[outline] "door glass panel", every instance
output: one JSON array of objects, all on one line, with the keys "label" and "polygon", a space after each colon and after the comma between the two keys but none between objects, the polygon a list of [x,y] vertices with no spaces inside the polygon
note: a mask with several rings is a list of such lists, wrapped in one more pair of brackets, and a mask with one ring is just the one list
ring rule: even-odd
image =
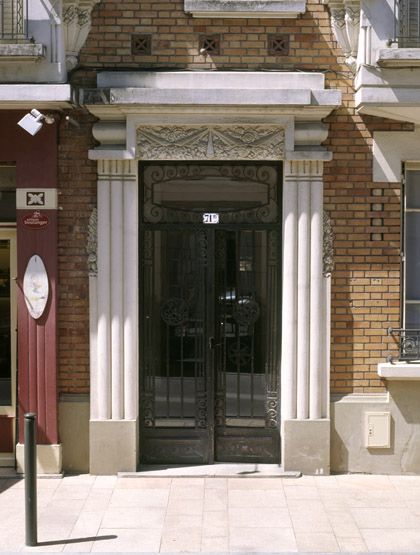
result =
[{"label": "door glass panel", "polygon": [[244,162],[236,164],[199,163],[195,164],[176,163],[170,164],[145,164],[143,170],[144,193],[143,206],[143,214],[144,222],[155,223],[168,222],[202,223],[202,212],[219,212],[221,223],[275,223],[279,222],[278,197],[278,163],[259,165]]},{"label": "door glass panel", "polygon": [[6,222],[10,223],[16,221],[16,194],[15,167],[7,166],[0,166],[0,222]]},{"label": "door glass panel", "polygon": [[147,343],[144,348],[149,376],[146,375],[145,389],[150,391],[153,396],[154,427],[181,426],[193,427],[200,416],[197,411],[200,396],[205,393],[204,367],[205,301],[204,295],[206,246],[204,234],[174,230],[169,233],[165,231],[147,232],[145,244],[150,246],[145,253],[145,268],[149,290],[145,292],[145,324],[147,328]]},{"label": "door glass panel", "polygon": [[419,278],[420,272],[420,243],[419,239],[420,235],[420,213],[414,212],[408,212],[406,215],[406,277],[406,300],[420,300],[420,282]]},{"label": "door glass panel", "polygon": [[11,371],[12,366],[11,355],[11,313],[10,290],[10,240],[0,240],[0,406],[10,406],[12,403],[12,380]]}]

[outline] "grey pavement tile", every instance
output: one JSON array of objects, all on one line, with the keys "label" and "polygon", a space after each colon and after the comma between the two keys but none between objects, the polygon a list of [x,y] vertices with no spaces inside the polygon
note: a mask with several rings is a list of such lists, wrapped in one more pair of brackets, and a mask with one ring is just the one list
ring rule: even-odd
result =
[{"label": "grey pavement tile", "polygon": [[361,529],[371,529],[375,528],[382,529],[392,528],[395,529],[420,528],[420,518],[409,511],[409,508],[354,508],[350,510],[357,526]]},{"label": "grey pavement tile", "polygon": [[276,491],[249,489],[251,490],[229,490],[228,501],[228,506],[231,507],[245,508],[262,507],[286,507],[286,498],[281,490],[274,490]]},{"label": "grey pavement tile", "polygon": [[63,552],[64,552],[86,553],[91,552],[94,542],[92,541],[83,541],[81,542],[69,543],[65,544],[63,548]]},{"label": "grey pavement tile", "polygon": [[223,489],[206,489],[204,496],[204,510],[223,510],[227,508],[228,502],[228,493],[227,489]]},{"label": "grey pavement tile", "polygon": [[129,507],[119,507],[117,508],[110,508],[105,511],[100,526],[101,530],[107,528],[162,528],[165,520],[165,508],[155,508],[151,507],[145,508]]},{"label": "grey pavement tile", "polygon": [[401,529],[394,529],[390,528],[386,529],[365,529],[361,531],[364,540],[370,552],[379,552],[383,551],[387,553],[398,552],[420,552],[420,529],[405,529],[403,533],[402,533]]},{"label": "grey pavement tile", "polygon": [[162,535],[160,551],[163,552],[189,552],[200,551],[201,547],[202,530],[201,526],[197,527],[191,525],[183,528],[182,527],[170,528],[164,528]]},{"label": "grey pavement tile", "polygon": [[222,511],[204,511],[202,519],[203,527],[219,527],[224,526],[228,524],[228,513],[226,509]]},{"label": "grey pavement tile", "polygon": [[275,507],[271,508],[229,508],[228,515],[229,521],[229,525],[235,527],[248,527],[252,528],[256,527],[265,528],[292,528],[292,522],[287,508],[282,508]]},{"label": "grey pavement tile", "polygon": [[203,525],[202,532],[202,538],[228,538],[228,526],[227,522],[223,525]]},{"label": "grey pavement tile", "polygon": [[340,475],[335,475],[334,477],[337,483],[338,487],[349,490],[364,491],[364,492],[371,491],[380,491],[382,492],[387,490],[392,491],[394,490],[394,486],[390,479],[390,477],[386,475],[349,474],[342,474]]},{"label": "grey pavement tile", "polygon": [[284,484],[284,491],[287,499],[319,499],[320,497],[319,489],[315,486],[297,486]]},{"label": "grey pavement tile", "polygon": [[164,530],[166,531],[172,529],[181,529],[190,527],[199,528],[202,526],[202,515],[200,514],[193,515],[177,514],[167,514],[164,520]]},{"label": "grey pavement tile", "polygon": [[70,534],[70,538],[75,538],[89,536],[96,536],[100,527],[103,516],[103,511],[95,511],[93,512],[81,512]]},{"label": "grey pavement tile", "polygon": [[297,551],[297,546],[295,536],[292,529],[270,528],[259,528],[237,527],[231,527],[229,533],[229,545],[230,551],[253,552],[286,552]]},{"label": "grey pavement tile", "polygon": [[114,553],[119,552],[158,552],[159,550],[161,535],[161,531],[157,529],[106,529],[106,533],[100,533],[92,546],[92,552]]},{"label": "grey pavement tile", "polygon": [[56,489],[54,494],[54,498],[57,499],[73,500],[76,499],[85,499],[88,497],[91,487],[87,487],[79,485],[62,485]]},{"label": "grey pavement tile", "polygon": [[350,508],[376,508],[389,507],[402,508],[406,507],[404,499],[396,494],[385,492],[352,492],[345,497],[346,505]]},{"label": "grey pavement tile", "polygon": [[228,490],[250,490],[254,489],[261,490],[283,490],[283,484],[288,481],[288,479],[278,478],[251,478],[228,478]]},{"label": "grey pavement tile", "polygon": [[166,507],[168,500],[168,493],[166,490],[146,489],[144,490],[114,490],[110,500],[109,507]]},{"label": "grey pavement tile", "polygon": [[194,485],[188,486],[182,485],[172,485],[169,491],[170,500],[176,498],[185,500],[196,499],[204,499],[204,485]]},{"label": "grey pavement tile", "polygon": [[225,553],[229,551],[229,537],[207,537],[203,536],[201,542],[201,552],[211,553],[215,553],[219,552],[221,553]]},{"label": "grey pavement tile", "polygon": [[206,478],[202,477],[196,477],[193,476],[189,477],[173,477],[172,480],[172,487],[178,487],[199,486],[204,486]]},{"label": "grey pavement tile", "polygon": [[181,498],[178,497],[174,498],[169,498],[167,506],[167,514],[177,514],[190,515],[201,514],[203,510],[204,502],[204,498],[198,499],[189,499],[186,501]]},{"label": "grey pavement tile", "polygon": [[228,485],[228,479],[224,477],[216,477],[212,478],[205,478],[205,488],[208,489],[227,489]]},{"label": "grey pavement tile", "polygon": [[146,477],[142,478],[132,477],[121,477],[116,481],[115,489],[164,489],[169,490],[172,480],[171,478],[158,478]]},{"label": "grey pavement tile", "polygon": [[334,511],[327,511],[328,519],[332,527],[333,531],[337,537],[351,537],[360,538],[360,534],[359,529],[354,520],[349,510],[338,510]]},{"label": "grey pavement tile", "polygon": [[100,511],[104,510],[108,507],[113,491],[112,489],[92,489],[87,497],[83,506],[83,511],[89,512],[98,510]]},{"label": "grey pavement tile", "polygon": [[289,506],[290,515],[295,532],[332,532],[332,527],[327,512],[322,507],[314,510],[314,506],[308,503],[306,506],[302,505],[297,509]]},{"label": "grey pavement tile", "polygon": [[69,475],[65,475],[63,479],[62,478],[62,483],[66,485],[75,485],[92,486],[96,480],[96,476],[88,474],[71,474]]},{"label": "grey pavement tile", "polygon": [[95,479],[94,483],[92,484],[92,488],[95,489],[106,489],[111,488],[112,490],[115,486],[117,482],[118,478],[117,476],[96,476]]},{"label": "grey pavement tile", "polygon": [[368,549],[362,537],[337,537],[337,542],[340,548],[340,552],[348,552],[352,553],[356,552],[368,552]]},{"label": "grey pavement tile", "polygon": [[408,486],[404,486],[402,487],[398,487],[397,490],[399,495],[405,500],[415,501],[416,500],[420,501],[420,487]]},{"label": "grey pavement tile", "polygon": [[314,553],[318,552],[325,553],[339,552],[340,548],[333,533],[319,532],[306,533],[304,532],[296,532],[296,541],[299,552],[310,552]]},{"label": "grey pavement tile", "polygon": [[62,513],[71,514],[79,514],[83,507],[85,503],[85,499],[69,499],[59,498],[52,496],[45,505],[45,511],[53,511],[58,514]]}]

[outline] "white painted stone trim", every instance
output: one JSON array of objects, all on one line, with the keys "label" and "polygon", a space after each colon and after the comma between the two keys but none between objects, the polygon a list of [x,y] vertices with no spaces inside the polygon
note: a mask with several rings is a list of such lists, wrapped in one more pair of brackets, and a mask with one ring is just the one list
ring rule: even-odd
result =
[{"label": "white painted stone trim", "polygon": [[184,0],[184,9],[186,13],[190,14],[194,17],[207,18],[288,18],[295,18],[302,14],[306,11],[306,0],[261,0],[257,1],[253,0]]},{"label": "white painted stone trim", "polygon": [[420,127],[416,127],[414,132],[374,132],[373,139],[373,182],[400,182],[402,174],[402,162],[415,161],[420,161]]},{"label": "white painted stone trim", "polygon": [[[133,161],[109,161],[103,160],[98,163],[98,263],[97,290],[97,323],[96,354],[91,355],[91,420],[135,420],[138,415],[138,404],[137,399],[138,361],[137,316],[138,302],[137,205],[138,201],[137,188],[137,163]],[[93,289],[91,294],[93,302],[95,298]],[[90,283],[95,288],[95,282]],[[91,326],[95,328],[93,320]]]},{"label": "white painted stone trim", "polygon": [[[323,162],[318,160],[309,161],[285,161],[283,205],[283,278],[281,386],[282,420],[299,419],[318,419],[327,417],[328,413],[327,402],[329,385],[327,381],[329,355],[324,338],[328,334],[327,325],[328,321],[326,291],[327,279],[322,275],[323,215],[323,186],[322,182]],[[309,260],[308,264],[304,263],[304,254]]]},{"label": "white painted stone trim", "polygon": [[379,376],[388,380],[420,380],[420,362],[414,363],[410,363],[399,362],[395,363],[384,363],[378,364],[378,374]]}]

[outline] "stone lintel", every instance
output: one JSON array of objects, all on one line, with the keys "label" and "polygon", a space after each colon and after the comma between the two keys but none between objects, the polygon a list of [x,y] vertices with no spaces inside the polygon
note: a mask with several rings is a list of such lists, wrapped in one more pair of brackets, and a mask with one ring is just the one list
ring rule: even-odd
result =
[{"label": "stone lintel", "polygon": [[253,0],[184,0],[184,10],[194,17],[253,18],[295,18],[304,13],[306,9],[306,0],[261,0],[257,2]]}]

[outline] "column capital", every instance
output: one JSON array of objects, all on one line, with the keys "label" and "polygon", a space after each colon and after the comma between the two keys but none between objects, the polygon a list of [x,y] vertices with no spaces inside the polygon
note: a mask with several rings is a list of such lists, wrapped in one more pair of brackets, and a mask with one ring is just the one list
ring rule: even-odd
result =
[{"label": "column capital", "polygon": [[100,159],[97,164],[98,178],[99,181],[108,180],[128,181],[137,180],[137,166],[138,162],[135,160],[110,160]]},{"label": "column capital", "polygon": [[285,180],[305,180],[305,181],[318,179],[323,177],[323,160],[286,160],[284,163],[284,174]]}]

